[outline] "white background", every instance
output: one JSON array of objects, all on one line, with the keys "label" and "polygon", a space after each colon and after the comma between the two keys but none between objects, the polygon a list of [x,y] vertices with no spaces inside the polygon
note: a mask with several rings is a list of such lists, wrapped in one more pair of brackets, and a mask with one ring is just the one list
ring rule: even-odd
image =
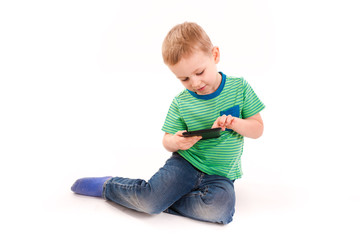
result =
[{"label": "white background", "polygon": [[[359,9],[355,1],[283,1],[279,0],[271,1],[76,1],[1,1],[0,6],[0,134],[1,231],[2,239],[117,239],[129,238],[188,239],[198,237],[205,239],[326,239],[359,239],[360,204],[359,103],[360,58]],[[148,179],[165,161],[170,154],[163,149],[161,127],[172,99],[183,87],[162,62],[161,51],[162,40],[171,27],[185,21],[195,21],[205,28],[215,45],[220,47],[221,59],[217,69],[228,75],[241,76],[248,80],[267,107],[262,113],[265,124],[264,136],[256,140],[246,139],[243,159],[244,177],[235,183],[237,201],[234,221],[227,226],[205,223],[166,214],[150,216],[122,208],[101,199],[75,195],[70,190],[72,183],[79,177],[110,175]]]}]

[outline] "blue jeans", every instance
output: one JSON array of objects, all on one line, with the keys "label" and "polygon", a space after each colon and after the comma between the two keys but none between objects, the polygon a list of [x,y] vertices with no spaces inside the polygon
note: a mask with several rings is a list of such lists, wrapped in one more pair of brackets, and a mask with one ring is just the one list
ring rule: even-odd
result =
[{"label": "blue jeans", "polygon": [[166,163],[149,181],[117,177],[110,179],[104,184],[103,197],[108,200],[112,201],[125,207],[150,214],[157,214],[164,212],[187,217],[198,220],[226,224],[232,222],[232,217],[235,211],[235,198],[234,185],[232,181],[225,177],[214,175],[208,175],[194,168],[190,163],[177,153],[173,153]]}]

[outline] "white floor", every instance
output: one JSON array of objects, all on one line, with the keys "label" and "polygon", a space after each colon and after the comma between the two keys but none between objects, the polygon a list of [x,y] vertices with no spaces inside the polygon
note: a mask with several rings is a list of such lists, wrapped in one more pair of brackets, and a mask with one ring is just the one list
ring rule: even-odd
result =
[{"label": "white floor", "polygon": [[[1,193],[0,216],[1,223],[0,239],[154,239],[258,239],[360,239],[360,170],[359,58],[358,9],[354,1],[244,1],[225,0],[215,4],[210,1],[159,1],[63,1],[59,3],[48,1],[4,1],[0,3],[0,179]],[[69,190],[76,178],[108,175],[147,179],[162,166],[169,155],[163,148],[161,127],[172,99],[183,87],[163,64],[161,57],[161,43],[169,28],[184,21],[195,21],[203,25],[215,44],[220,46],[221,60],[218,68],[226,74],[245,77],[267,107],[262,113],[265,124],[264,136],[256,140],[246,139],[242,161],[244,176],[235,183],[237,201],[234,221],[226,226],[201,222],[166,214],[150,216],[125,209],[100,199],[75,195]]]},{"label": "white floor", "polygon": [[[115,161],[88,159],[90,164],[83,168],[74,158],[73,162],[59,159],[53,162],[50,155],[48,166],[35,166],[31,163],[12,167],[18,169],[18,174],[8,176],[7,183],[3,188],[4,195],[1,208],[3,223],[2,233],[14,239],[34,238],[41,239],[81,239],[118,238],[133,236],[137,239],[156,237],[160,239],[181,239],[191,236],[213,239],[238,236],[247,239],[321,239],[325,238],[340,239],[359,239],[360,235],[358,229],[360,210],[359,204],[360,198],[358,187],[359,179],[356,169],[349,169],[345,174],[336,166],[332,166],[334,159],[321,159],[317,156],[306,159],[299,158],[285,149],[278,154],[266,153],[269,147],[266,135],[262,141],[248,141],[248,150],[244,157],[244,177],[236,182],[236,211],[233,222],[226,226],[196,221],[163,213],[154,217],[123,208],[100,198],[87,197],[74,194],[70,191],[70,186],[77,177],[114,175],[118,172],[126,176],[148,178],[161,164],[163,159],[169,154],[164,151],[160,153],[150,152],[150,154],[139,153],[140,158],[136,161],[129,155],[128,161],[122,158]],[[128,154],[133,149],[123,150]],[[82,163],[88,161],[83,158]],[[147,160],[145,155],[150,155]]]}]

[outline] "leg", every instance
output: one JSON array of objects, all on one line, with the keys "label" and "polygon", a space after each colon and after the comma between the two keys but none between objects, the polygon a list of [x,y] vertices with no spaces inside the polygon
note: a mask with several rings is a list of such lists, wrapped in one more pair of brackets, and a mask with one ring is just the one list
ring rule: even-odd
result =
[{"label": "leg", "polygon": [[116,177],[111,179],[105,183],[103,194],[104,198],[131,209],[152,214],[160,213],[169,207],[183,196],[191,191],[197,183],[199,173],[190,163],[177,154],[173,154],[171,158],[166,163],[148,182],[140,179],[132,179]]},{"label": "leg", "polygon": [[184,196],[170,207],[166,212],[191,218],[198,220],[226,224],[230,223],[232,221],[232,217],[235,211],[235,197],[234,186],[232,181],[224,177],[212,175],[204,175],[202,182],[199,186],[190,193]]}]

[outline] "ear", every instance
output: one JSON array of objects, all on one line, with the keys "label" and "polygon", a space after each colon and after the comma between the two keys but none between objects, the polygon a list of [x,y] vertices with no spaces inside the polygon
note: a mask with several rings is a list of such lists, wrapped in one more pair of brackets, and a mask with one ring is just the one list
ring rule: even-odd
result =
[{"label": "ear", "polygon": [[215,46],[214,48],[213,46],[212,53],[212,54],[215,64],[218,64],[220,60],[220,54],[219,47]]}]

